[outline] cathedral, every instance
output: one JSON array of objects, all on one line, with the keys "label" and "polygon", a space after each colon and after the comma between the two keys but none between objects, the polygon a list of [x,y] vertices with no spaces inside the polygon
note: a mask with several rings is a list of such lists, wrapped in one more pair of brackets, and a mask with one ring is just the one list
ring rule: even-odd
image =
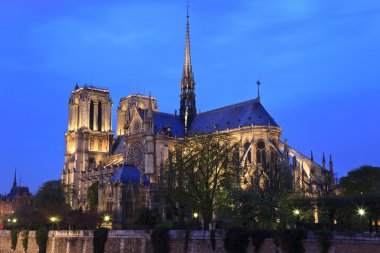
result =
[{"label": "cathedral", "polygon": [[88,188],[98,182],[98,212],[112,214],[112,218],[121,228],[126,221],[131,220],[139,208],[157,208],[159,201],[157,197],[159,172],[168,157],[169,153],[177,142],[185,137],[190,136],[192,132],[213,134],[226,133],[236,140],[239,146],[239,156],[247,168],[245,178],[250,179],[261,165],[274,158],[288,161],[292,171],[294,189],[310,194],[318,191],[316,182],[322,178],[328,179],[328,188],[334,183],[333,163],[330,156],[329,168],[326,168],[326,160],[323,154],[322,165],[316,163],[312,156],[307,157],[290,146],[287,141],[280,141],[282,130],[260,102],[260,81],[256,98],[198,114],[196,108],[195,84],[191,61],[190,44],[189,15],[187,16],[186,31],[185,57],[180,89],[180,101],[179,112],[174,114],[160,112],[157,99],[150,95],[132,94],[120,99],[117,111],[117,121],[116,132],[112,126],[112,102],[109,89],[102,89],[91,86],[75,87],[70,96],[68,107],[69,112],[68,130],[65,134],[66,146],[64,167],[61,178],[68,194],[68,201],[73,208],[89,209]]}]

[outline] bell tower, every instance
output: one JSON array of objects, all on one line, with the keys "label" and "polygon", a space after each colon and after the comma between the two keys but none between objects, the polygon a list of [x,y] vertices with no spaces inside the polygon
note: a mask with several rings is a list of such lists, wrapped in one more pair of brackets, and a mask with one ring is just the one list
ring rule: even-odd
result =
[{"label": "bell tower", "polygon": [[185,55],[185,59],[182,77],[181,82],[180,108],[180,116],[184,123],[186,132],[193,119],[196,115],[196,111],[195,88],[195,84],[192,70],[190,48],[190,41],[189,20],[189,16],[187,12],[186,34]]},{"label": "bell tower", "polygon": [[109,157],[111,150],[113,139],[112,122],[112,99],[111,101],[109,90],[96,88],[91,86],[85,86],[80,88],[77,84],[71,94],[68,105],[69,114],[68,121],[68,130],[65,134],[66,147],[64,168],[62,174],[62,182],[68,192],[69,197],[68,201],[73,208],[85,205],[88,185],[81,178],[83,173],[95,168]]}]

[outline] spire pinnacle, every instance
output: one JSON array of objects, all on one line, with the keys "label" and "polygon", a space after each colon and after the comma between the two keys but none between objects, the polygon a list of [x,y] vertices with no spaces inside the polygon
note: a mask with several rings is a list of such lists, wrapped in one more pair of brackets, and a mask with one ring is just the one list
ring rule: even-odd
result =
[{"label": "spire pinnacle", "polygon": [[256,85],[257,83],[258,91],[257,98],[260,102],[260,87],[261,83],[260,80],[257,80]]},{"label": "spire pinnacle", "polygon": [[187,17],[189,17],[189,0],[187,0]]},{"label": "spire pinnacle", "polygon": [[187,1],[186,31],[185,54],[185,58],[183,71],[181,83],[181,92],[180,99],[181,97],[180,106],[180,117],[184,122],[185,128],[185,132],[187,132],[187,129],[196,114],[196,110],[195,91],[194,93],[195,88],[195,84],[193,76],[191,61],[190,44],[190,39],[189,16],[189,4]]},{"label": "spire pinnacle", "polygon": [[326,168],[325,164],[326,165],[325,153],[323,152],[322,162],[323,166],[323,168]]},{"label": "spire pinnacle", "polygon": [[13,187],[16,187],[17,185],[16,174],[16,170],[15,168],[14,174]]},{"label": "spire pinnacle", "polygon": [[149,92],[149,100],[148,109],[147,116],[148,118],[152,118],[153,116],[153,111],[151,92]]}]

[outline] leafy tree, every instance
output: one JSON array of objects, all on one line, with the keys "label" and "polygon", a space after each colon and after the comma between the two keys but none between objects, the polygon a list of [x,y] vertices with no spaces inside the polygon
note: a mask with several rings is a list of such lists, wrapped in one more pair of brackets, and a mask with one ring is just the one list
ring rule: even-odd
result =
[{"label": "leafy tree", "polygon": [[45,227],[42,227],[36,231],[36,242],[38,246],[38,253],[46,253],[46,250],[48,239],[49,230]]},{"label": "leafy tree", "polygon": [[56,209],[67,208],[64,191],[60,180],[51,180],[53,181],[48,181],[46,182],[41,186],[34,199],[35,205],[35,207],[40,208],[52,208]]},{"label": "leafy tree", "polygon": [[357,169],[350,171],[347,176],[340,179],[340,185],[342,189],[342,193],[346,195],[359,194],[369,194],[380,193],[380,168],[366,165]]},{"label": "leafy tree", "polygon": [[138,213],[137,217],[134,223],[135,223],[136,228],[141,229],[152,229],[160,222],[160,218],[159,213],[148,208],[143,208],[139,210]]},{"label": "leafy tree", "polygon": [[174,215],[183,221],[186,214],[193,212],[199,212],[206,230],[211,223],[217,207],[222,204],[225,194],[225,189],[230,189],[238,183],[240,176],[239,164],[233,156],[238,151],[235,145],[228,135],[222,134],[215,135],[209,134],[204,134],[185,139],[177,144],[174,151],[169,154],[168,161],[163,172],[163,180],[168,204]]}]

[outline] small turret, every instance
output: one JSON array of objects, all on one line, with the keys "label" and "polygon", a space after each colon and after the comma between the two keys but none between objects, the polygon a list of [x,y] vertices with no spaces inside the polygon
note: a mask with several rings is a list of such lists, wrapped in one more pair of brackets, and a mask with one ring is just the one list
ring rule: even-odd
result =
[{"label": "small turret", "polygon": [[257,83],[258,89],[257,100],[260,101],[260,87],[261,83],[260,80],[257,80],[256,85]]},{"label": "small turret", "polygon": [[329,168],[330,172],[334,173],[333,172],[333,163],[331,153],[330,155],[329,164]]},{"label": "small turret", "polygon": [[148,107],[146,115],[145,122],[146,131],[149,133],[153,133],[153,113],[152,98],[150,94],[149,96],[149,100]]},{"label": "small turret", "polygon": [[322,164],[323,168],[326,168],[326,163],[325,154],[323,151]]},{"label": "small turret", "polygon": [[16,173],[16,169],[14,172],[14,174],[13,187],[17,187]]}]

